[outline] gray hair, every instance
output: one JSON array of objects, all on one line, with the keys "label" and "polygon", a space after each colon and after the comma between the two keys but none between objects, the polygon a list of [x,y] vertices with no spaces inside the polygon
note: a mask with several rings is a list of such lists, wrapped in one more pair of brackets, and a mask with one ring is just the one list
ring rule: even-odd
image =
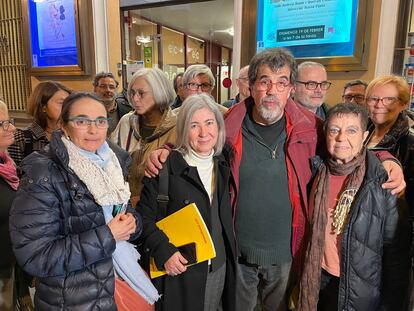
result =
[{"label": "gray hair", "polygon": [[237,78],[240,78],[241,74],[241,73],[245,72],[248,73],[249,65],[245,65],[247,66],[242,67],[239,71]]},{"label": "gray hair", "polygon": [[213,74],[210,68],[207,66],[203,64],[195,64],[197,65],[192,65],[187,68],[184,73],[182,80],[183,86],[186,86],[189,82],[189,81],[193,79],[197,76],[203,74],[208,76],[212,89],[215,87],[215,79]]},{"label": "gray hair", "polygon": [[206,108],[213,112],[218,126],[218,138],[215,146],[214,147],[214,155],[218,155],[221,154],[225,141],[225,126],[223,116],[213,98],[209,95],[204,93],[196,94],[190,96],[185,99],[177,117],[176,132],[177,141],[176,139],[177,150],[184,154],[187,154],[191,148],[188,137],[192,118],[195,112],[201,109]]},{"label": "gray hair", "polygon": [[8,108],[6,104],[3,100],[0,99],[0,111],[6,114],[8,113]]},{"label": "gray hair", "polygon": [[252,86],[257,79],[257,75],[260,67],[266,64],[271,70],[275,71],[285,66],[288,66],[290,70],[290,83],[294,83],[296,81],[297,71],[297,67],[296,62],[291,52],[284,48],[278,48],[274,49],[267,49],[255,55],[250,61],[248,74],[249,80],[249,85]]},{"label": "gray hair", "polygon": [[128,86],[127,95],[128,93],[128,99],[130,103],[133,103],[133,99],[131,93],[132,87],[135,82],[138,78],[144,78],[149,85],[153,94],[154,99],[155,103],[161,111],[165,111],[173,101],[176,95],[174,91],[170,82],[164,72],[157,68],[140,68],[134,73]]},{"label": "gray hair", "polygon": [[311,61],[306,61],[301,63],[299,63],[297,71],[299,75],[300,71],[306,67],[319,67],[325,70],[326,73],[326,69],[324,65],[320,63]]}]

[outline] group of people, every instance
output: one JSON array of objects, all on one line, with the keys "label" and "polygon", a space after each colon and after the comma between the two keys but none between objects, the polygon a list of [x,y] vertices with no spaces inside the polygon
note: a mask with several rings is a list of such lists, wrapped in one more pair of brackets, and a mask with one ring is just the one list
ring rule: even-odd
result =
[{"label": "group of people", "polygon": [[[345,86],[342,103],[328,109],[323,99],[331,84],[322,65],[310,62],[297,65],[291,53],[283,48],[259,52],[240,73],[237,82],[239,93],[235,100],[227,104],[230,109],[216,103],[211,95],[216,80],[206,65],[191,65],[172,85],[161,70],[143,68],[134,73],[125,94],[116,95],[118,83],[110,73],[98,74],[94,81],[94,94],[73,91],[56,82],[41,82],[27,103],[34,122],[26,129],[16,129],[4,103],[0,103],[0,181],[2,198],[0,218],[2,237],[5,241],[0,274],[0,297],[13,297],[13,271],[20,268],[35,279],[36,286],[34,303],[36,310],[289,310],[408,310],[412,279],[410,255],[410,215],[413,209],[414,164],[412,118],[407,109],[411,93],[405,81],[398,76],[380,76],[367,85],[353,81]],[[210,260],[192,265],[156,223],[190,203],[195,203],[214,243],[216,256]],[[147,275],[149,259],[167,275],[150,280]],[[15,301],[0,299],[11,311]]]}]

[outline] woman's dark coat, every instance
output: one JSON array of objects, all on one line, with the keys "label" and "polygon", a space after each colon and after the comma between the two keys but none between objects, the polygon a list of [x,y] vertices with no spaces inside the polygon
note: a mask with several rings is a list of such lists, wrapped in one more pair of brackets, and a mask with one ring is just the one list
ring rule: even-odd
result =
[{"label": "woman's dark coat", "polygon": [[[405,195],[406,201],[411,209],[411,213],[414,214],[414,127],[414,113],[409,111],[403,111],[398,117],[394,124],[379,143],[373,148],[370,150],[385,150],[397,158],[401,163],[407,187],[405,191]],[[370,134],[374,129],[373,124],[370,128]]]},{"label": "woman's dark coat", "polygon": [[[158,178],[144,179],[144,188],[137,210],[141,213],[144,227],[142,237],[144,250],[155,259],[158,268],[163,269],[164,264],[178,249],[168,241],[167,236],[154,224],[159,220],[179,210],[190,203],[195,202],[207,226],[211,231],[210,199],[201,181],[196,168],[188,165],[180,153],[173,151],[165,164],[168,168],[169,182],[168,191],[169,199],[166,214],[160,213],[156,199],[158,192]],[[156,310],[186,311],[204,310],[204,301],[205,287],[208,270],[208,263],[204,262],[188,267],[187,271],[177,276],[165,276],[154,279],[153,282],[162,296],[160,301],[156,303]],[[215,175],[216,181],[215,188],[217,192],[219,205],[219,214],[223,229],[223,233],[226,250],[226,281],[223,296],[223,310],[229,311],[234,309],[235,285],[235,251],[233,227],[228,184],[230,171],[227,163],[222,156],[215,158]]]},{"label": "woman's dark coat", "polygon": [[341,269],[338,300],[338,310],[356,310],[360,311],[381,310],[402,310],[407,298],[408,286],[409,256],[409,233],[408,212],[406,208],[398,205],[396,196],[390,194],[390,190],[382,189],[381,185],[386,181],[388,177],[386,172],[374,154],[367,152],[367,163],[365,176],[362,184],[352,204],[349,220],[342,237],[340,259]]},{"label": "woman's dark coat", "polygon": [[[114,272],[112,258],[116,243],[109,228],[105,223],[102,207],[98,205],[85,185],[68,166],[68,155],[61,139],[61,132],[55,132],[50,144],[42,151],[33,153],[23,160],[21,165],[23,176],[10,215],[10,229],[14,252],[19,263],[29,274],[37,278],[35,301],[35,310],[77,310],[81,311],[92,310],[116,310],[114,298]],[[120,163],[125,177],[130,161],[129,154],[110,143]],[[142,226],[138,215],[131,209],[137,220],[137,232],[134,236],[135,239]]]}]

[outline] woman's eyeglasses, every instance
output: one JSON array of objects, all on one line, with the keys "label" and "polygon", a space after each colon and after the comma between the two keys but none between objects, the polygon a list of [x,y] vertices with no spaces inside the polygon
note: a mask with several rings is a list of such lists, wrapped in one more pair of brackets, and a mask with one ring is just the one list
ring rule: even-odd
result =
[{"label": "woman's eyeglasses", "polygon": [[109,120],[112,118],[98,118],[94,120],[82,117],[75,117],[67,120],[71,122],[75,128],[81,129],[85,129],[92,125],[92,123],[95,123],[96,127],[100,129],[107,129],[109,125]]},{"label": "woman's eyeglasses", "polygon": [[200,87],[203,92],[205,92],[210,91],[212,86],[212,85],[208,83],[196,84],[198,83],[189,83],[185,86],[190,90],[197,91]]},{"label": "woman's eyeglasses", "polygon": [[15,120],[12,118],[11,118],[7,120],[0,120],[0,126],[3,130],[7,131],[9,129],[10,125],[15,125]]},{"label": "woman's eyeglasses", "polygon": [[381,101],[384,104],[382,105],[388,106],[394,103],[401,98],[395,97],[381,97],[383,98],[377,97],[368,97],[366,101],[367,105],[373,106],[377,104]]}]

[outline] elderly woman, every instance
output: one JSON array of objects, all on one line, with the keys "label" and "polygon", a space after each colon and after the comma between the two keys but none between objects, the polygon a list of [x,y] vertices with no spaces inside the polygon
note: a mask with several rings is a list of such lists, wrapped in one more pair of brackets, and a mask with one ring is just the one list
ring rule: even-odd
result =
[{"label": "elderly woman", "polygon": [[[121,292],[130,292],[133,301],[138,301],[142,297],[151,304],[158,298],[158,294],[137,263],[138,254],[132,245],[125,241],[136,239],[142,228],[140,217],[128,205],[130,194],[128,183],[124,180],[130,159],[128,153],[115,146],[109,146],[105,139],[108,126],[107,112],[102,102],[93,95],[86,93],[73,93],[64,100],[61,117],[62,131],[55,131],[48,147],[41,151],[33,153],[22,162],[23,177],[10,213],[10,232],[14,250],[17,260],[26,271],[37,278],[36,286],[35,305],[36,310],[111,310],[122,309],[116,298],[125,297]],[[140,303],[133,310],[143,310]]]},{"label": "elderly woman", "polygon": [[150,69],[146,68],[142,68],[135,72],[128,87],[128,97],[135,110],[122,117],[116,129],[111,135],[110,139],[126,151],[132,153],[133,161],[130,172],[130,183],[132,196],[131,201],[134,205],[138,201],[142,188],[142,179],[144,175],[144,162],[151,151],[160,147],[168,142],[174,144],[176,139],[175,125],[176,123],[176,116],[172,111],[169,105],[174,101],[175,94],[169,81],[166,76],[161,70],[154,68]]},{"label": "elderly woman", "polygon": [[53,131],[60,128],[59,119],[64,99],[72,92],[69,88],[56,81],[45,81],[38,84],[32,93],[28,101],[27,108],[28,114],[33,118],[33,122],[25,129],[18,129],[15,133],[15,142],[9,148],[10,155],[18,166],[26,155],[29,155],[31,152],[40,150],[49,143]]},{"label": "elderly woman", "polygon": [[[412,225],[414,228],[414,133],[413,129],[414,125],[414,115],[407,110],[410,103],[410,88],[406,81],[401,77],[393,75],[384,75],[373,80],[368,86],[366,94],[366,103],[372,124],[367,142],[368,148],[372,150],[386,150],[398,159],[402,165],[404,175],[407,186],[405,193],[401,200],[406,201],[399,204],[407,203],[409,205]],[[411,290],[411,305],[414,305],[414,291]],[[412,247],[414,249],[414,236],[412,236]],[[411,288],[413,287],[414,280],[411,280]]]},{"label": "elderly woman", "polygon": [[[189,96],[181,106],[177,122],[177,148],[173,150],[164,167],[168,173],[168,194],[170,198],[164,213],[157,203],[157,196],[159,192],[159,178],[144,178],[144,188],[138,208],[142,215],[144,226],[142,239],[144,248],[155,261],[158,269],[166,271],[167,275],[153,280],[162,297],[160,301],[156,303],[156,310],[217,310],[222,300],[224,310],[232,310],[232,304],[234,297],[234,260],[235,256],[231,209],[228,186],[230,173],[228,164],[221,153],[225,141],[224,122],[221,114],[213,100],[209,95],[203,94]],[[165,233],[156,226],[156,222],[177,211],[192,202],[196,204],[211,234],[216,249],[216,257],[210,261],[201,262],[191,266],[186,266],[187,261],[178,250],[177,245],[171,244]]]},{"label": "elderly woman", "polygon": [[313,184],[310,197],[310,207],[313,212],[312,229],[300,286],[299,310],[404,310],[408,291],[409,251],[408,245],[409,231],[407,209],[397,205],[397,197],[381,187],[387,178],[387,174],[375,155],[364,148],[364,140],[367,136],[367,112],[362,106],[355,104],[338,104],[329,111],[325,124],[327,149],[329,156],[325,163],[321,164]]},{"label": "elderly woman", "polygon": [[410,102],[410,90],[408,84],[402,77],[391,75],[386,75],[374,79],[368,86],[366,94],[366,104],[369,111],[369,116],[373,125],[370,129],[370,135],[368,136],[367,143],[368,148],[372,150],[387,150],[401,162],[407,186],[405,193],[406,201],[409,205],[412,212],[414,209],[414,133],[412,129],[414,126],[414,120],[413,115],[406,110]]},{"label": "elderly woman", "polygon": [[[188,67],[183,74],[182,83],[184,99],[191,95],[204,93],[212,96],[212,92],[215,86],[215,79],[213,74],[210,68],[203,64],[196,64]],[[218,104],[216,104],[219,110],[223,115],[227,112],[228,108]],[[180,108],[176,112],[178,113]]]},{"label": "elderly woman", "polygon": [[14,311],[15,298],[13,292],[14,285],[13,278],[13,271],[15,260],[12,249],[9,231],[9,212],[16,193],[17,188],[19,184],[19,180],[17,176],[15,164],[8,154],[6,149],[13,143],[15,128],[13,119],[9,119],[8,110],[6,104],[0,100],[0,194],[1,198],[0,203],[0,237],[1,241],[0,252],[2,254],[0,257],[0,310],[9,311]]}]

